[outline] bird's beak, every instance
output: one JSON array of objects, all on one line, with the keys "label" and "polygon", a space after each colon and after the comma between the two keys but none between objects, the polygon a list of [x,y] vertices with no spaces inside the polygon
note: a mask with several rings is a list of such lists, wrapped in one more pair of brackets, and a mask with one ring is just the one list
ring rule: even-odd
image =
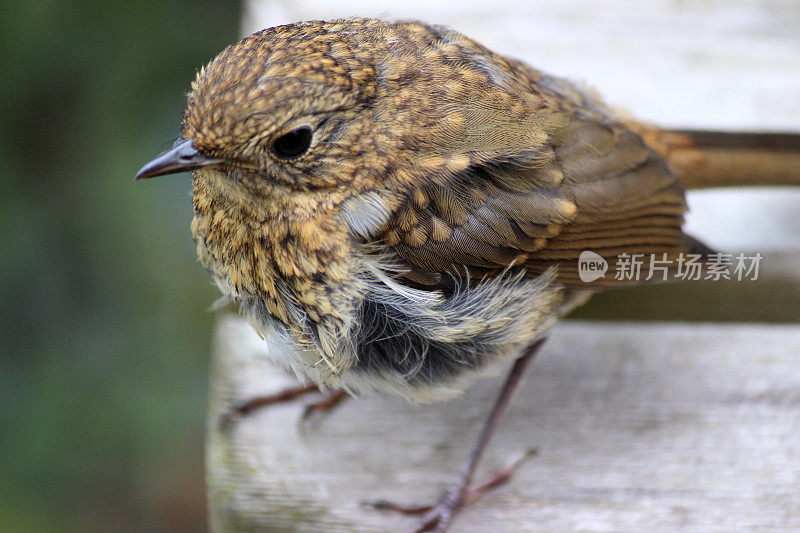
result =
[{"label": "bird's beak", "polygon": [[211,158],[198,151],[192,144],[192,139],[187,139],[178,143],[171,149],[161,154],[143,166],[136,174],[135,179],[136,180],[174,173],[193,170],[201,167],[218,164],[224,160]]}]

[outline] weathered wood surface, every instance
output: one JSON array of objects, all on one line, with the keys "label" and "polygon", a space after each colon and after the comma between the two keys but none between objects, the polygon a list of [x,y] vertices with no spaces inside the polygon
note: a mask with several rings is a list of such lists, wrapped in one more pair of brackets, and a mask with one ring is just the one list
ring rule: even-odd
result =
[{"label": "weathered wood surface", "polygon": [[[534,446],[540,454],[522,465],[514,479],[465,511],[453,526],[455,532],[647,531],[658,532],[800,531],[800,326],[577,323],[558,325],[485,456],[484,473],[521,450]],[[800,13],[794,0],[697,2],[617,0],[601,3],[549,0],[526,3],[345,0],[339,2],[248,0],[244,32],[291,21],[353,15],[419,19],[448,24],[491,47],[549,71],[591,83],[610,101],[645,119],[673,127],[800,131],[800,31]],[[364,508],[358,503],[369,498],[388,498],[403,502],[430,502],[454,478],[498,389],[500,378],[479,382],[463,399],[434,406],[412,406],[398,399],[375,397],[350,401],[301,436],[296,427],[303,401],[265,409],[220,431],[217,418],[234,402],[294,383],[266,362],[266,346],[242,320],[224,314],[218,324],[209,421],[208,474],[212,528],[216,531],[405,531],[414,520]],[[746,306],[756,318],[797,294],[800,236],[800,191],[745,190],[690,193],[689,231],[725,251],[765,252],[763,289],[719,305]],[[683,293],[680,300],[702,308],[704,296]]]},{"label": "weathered wood surface", "polygon": [[[483,460],[483,474],[522,450],[535,446],[540,454],[524,463],[512,480],[463,512],[453,527],[454,532],[671,531],[797,531],[800,527],[800,326],[641,324],[566,322],[557,326],[531,371]],[[226,431],[219,430],[218,419],[234,402],[278,390],[294,381],[265,361],[268,345],[259,339],[244,320],[227,314],[219,320],[213,369],[208,458],[213,530],[310,531],[405,531],[414,519],[365,508],[359,503],[370,498],[389,498],[401,502],[430,502],[455,477],[497,392],[500,378],[481,381],[461,399],[432,406],[414,406],[395,398],[371,397],[350,400],[303,434],[297,429],[303,401],[270,407],[232,423]]]}]

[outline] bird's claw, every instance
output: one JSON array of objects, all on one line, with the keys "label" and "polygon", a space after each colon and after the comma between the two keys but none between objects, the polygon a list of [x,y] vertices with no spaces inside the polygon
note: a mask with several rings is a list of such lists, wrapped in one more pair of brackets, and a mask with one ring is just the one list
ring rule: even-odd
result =
[{"label": "bird's claw", "polygon": [[507,463],[493,471],[486,479],[478,483],[467,486],[463,483],[459,482],[444,493],[435,505],[407,505],[399,504],[386,500],[375,500],[366,504],[375,509],[395,512],[408,515],[424,515],[420,521],[412,531],[413,533],[434,532],[440,533],[446,530],[453,518],[460,509],[477,501],[490,490],[509,481],[514,471],[524,460],[537,454],[538,450],[534,448],[530,448],[512,457]]},{"label": "bird's claw", "polygon": [[[229,410],[222,414],[219,421],[220,426],[223,430],[227,430],[236,418],[245,416],[259,409],[273,405],[290,401],[307,394],[319,392],[319,388],[313,384],[302,384],[287,388],[273,394],[254,397],[231,406]],[[328,412],[337,406],[346,396],[346,392],[339,390],[334,390],[318,401],[306,405],[299,420],[301,428],[316,416]]]}]

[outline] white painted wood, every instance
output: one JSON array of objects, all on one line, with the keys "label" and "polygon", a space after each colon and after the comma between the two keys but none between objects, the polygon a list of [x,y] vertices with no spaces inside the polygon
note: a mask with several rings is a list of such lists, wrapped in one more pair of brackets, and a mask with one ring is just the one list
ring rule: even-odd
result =
[{"label": "white painted wood", "polygon": [[[529,373],[485,457],[481,473],[493,469],[518,451],[535,446],[540,454],[524,463],[512,480],[466,510],[452,527],[454,532],[500,532],[633,531],[664,532],[797,531],[800,526],[800,326],[774,326],[657,324],[653,325],[565,322],[558,326]],[[371,397],[350,400],[302,435],[297,427],[303,401],[274,406],[234,422],[226,433],[218,430],[217,419],[234,402],[274,391],[293,382],[266,362],[266,346],[240,317],[222,316],[216,335],[208,455],[213,531],[249,530],[321,532],[406,531],[415,520],[362,507],[359,502],[371,498],[392,498],[402,502],[429,502],[456,476],[502,379],[483,380],[462,399],[431,406],[414,406],[395,398]]]}]

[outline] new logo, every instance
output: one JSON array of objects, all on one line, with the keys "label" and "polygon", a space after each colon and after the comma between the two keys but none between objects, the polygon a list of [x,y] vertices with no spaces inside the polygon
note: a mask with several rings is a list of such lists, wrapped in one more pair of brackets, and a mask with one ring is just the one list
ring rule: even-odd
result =
[{"label": "new logo", "polygon": [[585,249],[579,256],[578,269],[578,273],[581,281],[588,283],[596,280],[604,276],[608,269],[608,264],[606,260],[596,253]]}]

